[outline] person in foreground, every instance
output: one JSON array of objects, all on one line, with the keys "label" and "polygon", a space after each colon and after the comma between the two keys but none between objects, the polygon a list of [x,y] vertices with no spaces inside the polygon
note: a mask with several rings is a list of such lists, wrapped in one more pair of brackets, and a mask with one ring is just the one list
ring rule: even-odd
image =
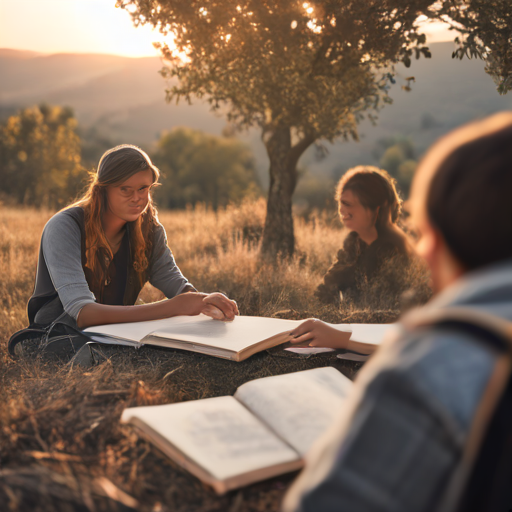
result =
[{"label": "person in foreground", "polygon": [[421,162],[412,186],[411,211],[419,236],[417,251],[430,265],[435,294],[430,303],[402,317],[400,333],[387,339],[357,376],[353,392],[339,420],[309,453],[305,468],[284,499],[284,511],[389,511],[398,512],[463,511],[508,512],[512,506],[512,387],[510,373],[512,346],[512,178],[512,113],[502,113],[459,129],[439,141]]},{"label": "person in foreground", "polygon": [[[326,304],[338,301],[341,293],[357,303],[361,294],[361,280],[371,281],[379,278],[379,270],[388,260],[396,260],[401,265],[406,266],[412,251],[405,234],[397,225],[403,203],[395,189],[395,180],[385,171],[372,166],[358,166],[346,172],[337,185],[335,197],[338,204],[340,220],[349,232],[344,241],[343,248],[337,253],[337,260],[327,272],[315,293],[318,299]],[[388,293],[399,294],[402,290],[391,290],[393,283],[388,283]]]},{"label": "person in foreground", "polygon": [[[86,194],[78,201],[54,215],[47,223],[42,234],[34,293],[27,304],[30,325],[47,326],[56,321],[81,329],[94,325],[152,320],[181,315],[195,315],[203,313],[219,320],[232,320],[238,312],[236,303],[219,293],[206,294],[197,292],[180,271],[167,244],[166,233],[159,221],[149,191],[158,182],[159,172],[146,153],[136,146],[120,145],[106,152],[101,159]],[[134,306],[138,294],[147,281],[163,292],[167,299],[156,303]]]}]

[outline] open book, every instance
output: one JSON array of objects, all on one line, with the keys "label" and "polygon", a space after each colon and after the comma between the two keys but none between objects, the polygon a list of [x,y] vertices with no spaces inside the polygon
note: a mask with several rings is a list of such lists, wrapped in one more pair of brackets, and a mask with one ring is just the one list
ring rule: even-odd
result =
[{"label": "open book", "polygon": [[[106,325],[89,327],[83,331],[96,342],[127,345],[138,347],[145,344],[192,351],[237,361],[241,361],[256,353],[291,340],[290,332],[303,321],[260,317],[238,316],[231,322],[218,321],[203,315],[195,316],[180,316],[160,320]],[[382,324],[378,327],[372,325],[372,336],[367,335],[363,324],[329,324],[334,328],[347,333],[347,349],[359,353],[372,353],[392,324]]]},{"label": "open book", "polygon": [[352,382],[332,367],[327,367],[254,380],[240,386],[233,397],[227,396],[165,405],[128,408],[122,414],[121,421],[137,426],[146,437],[173,460],[221,494],[229,490],[292,471],[301,469],[305,455],[311,446],[329,427],[342,410],[344,402],[352,386]]}]

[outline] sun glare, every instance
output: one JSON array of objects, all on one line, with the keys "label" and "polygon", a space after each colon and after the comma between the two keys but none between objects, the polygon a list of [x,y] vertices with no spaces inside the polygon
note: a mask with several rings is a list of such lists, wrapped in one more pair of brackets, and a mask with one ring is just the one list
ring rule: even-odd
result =
[{"label": "sun glare", "polygon": [[36,51],[49,54],[56,53],[103,53],[134,57],[157,56],[158,54],[152,43],[164,40],[162,35],[147,26],[134,27],[129,13],[123,9],[115,8],[115,2],[106,0],[18,0],[0,0],[0,47]]}]

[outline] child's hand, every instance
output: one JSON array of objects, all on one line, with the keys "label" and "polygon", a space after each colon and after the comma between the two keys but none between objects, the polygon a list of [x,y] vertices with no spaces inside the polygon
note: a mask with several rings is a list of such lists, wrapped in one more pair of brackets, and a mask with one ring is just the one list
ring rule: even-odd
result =
[{"label": "child's hand", "polygon": [[326,347],[338,349],[346,349],[352,332],[346,332],[340,331],[317,319],[308,319],[291,332],[293,338],[290,343],[302,343],[309,342],[309,346],[316,347]]}]

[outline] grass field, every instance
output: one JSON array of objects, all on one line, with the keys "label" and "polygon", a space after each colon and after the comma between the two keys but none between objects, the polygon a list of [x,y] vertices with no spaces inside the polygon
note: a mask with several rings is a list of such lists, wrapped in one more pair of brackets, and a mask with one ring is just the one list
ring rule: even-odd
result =
[{"label": "grass field", "polygon": [[[89,511],[120,510],[110,498],[117,492],[126,492],[125,503],[141,511],[216,511],[249,512],[278,510],[281,499],[293,476],[272,479],[220,497],[168,460],[129,427],[120,425],[118,419],[126,406],[164,403],[231,394],[243,383],[255,378],[320,366],[333,365],[353,379],[360,364],[338,360],[329,353],[306,358],[276,350],[261,353],[240,364],[191,353],[144,348],[137,351],[125,348],[111,349],[103,362],[88,370],[40,361],[12,361],[7,353],[6,344],[11,333],[26,326],[26,303],[32,292],[40,235],[52,212],[0,207],[0,501],[5,511]],[[307,220],[296,218],[297,254],[293,260],[279,265],[263,264],[258,257],[258,243],[265,215],[265,202],[258,201],[216,212],[200,207],[186,211],[161,213],[160,218],[167,231],[170,246],[183,273],[202,291],[223,291],[238,302],[241,314],[300,319],[314,316],[332,322],[386,322],[395,320],[400,313],[397,301],[388,297],[382,287],[369,284],[364,304],[321,305],[314,297],[313,292],[341,245],[343,236],[341,228],[332,214],[316,215]],[[426,276],[421,267],[416,267],[406,275],[398,268],[396,279],[411,280],[414,286],[424,287]],[[157,290],[146,287],[139,299],[146,302],[161,298]]]}]

